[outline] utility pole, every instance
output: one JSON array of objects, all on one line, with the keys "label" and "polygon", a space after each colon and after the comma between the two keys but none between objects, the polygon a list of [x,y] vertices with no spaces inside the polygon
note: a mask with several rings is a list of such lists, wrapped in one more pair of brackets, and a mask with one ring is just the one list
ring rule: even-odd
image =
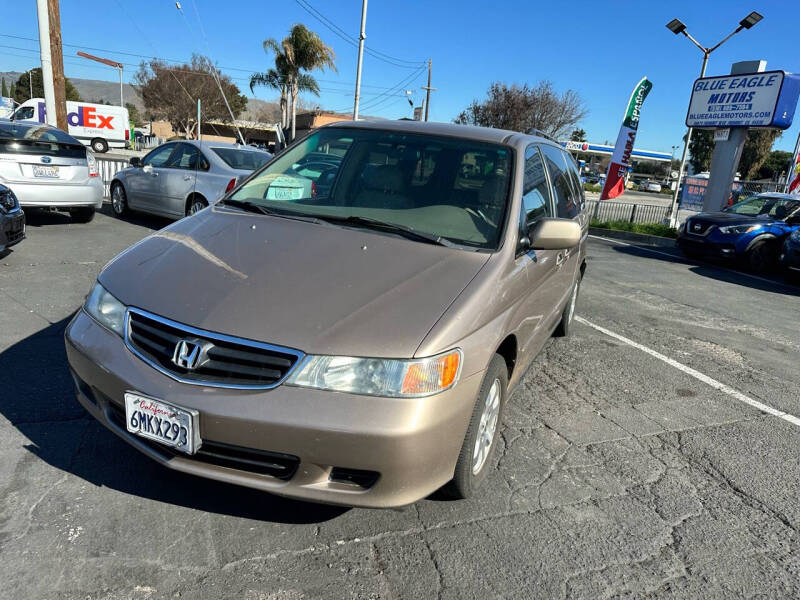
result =
[{"label": "utility pole", "polygon": [[48,0],[48,16],[51,56],[54,88],[56,126],[66,132],[68,127],[67,121],[65,89],[65,83],[60,18],[59,0]]},{"label": "utility pole", "polygon": [[362,0],[362,11],[358,50],[357,69],[353,116],[354,121],[358,120],[359,112],[360,91],[364,44],[365,36],[365,30],[367,10],[367,0]]},{"label": "utility pole", "polygon": [[431,87],[432,65],[432,61],[430,58],[428,61],[428,71],[427,86],[423,86],[422,89],[426,90],[426,96],[424,117],[424,121],[428,122],[429,112],[430,96],[430,92],[436,90],[436,88]]},{"label": "utility pole", "polygon": [[46,122],[51,125],[56,126],[56,107],[51,56],[51,50],[49,29],[48,0],[37,0],[37,13],[39,32],[40,54],[45,102],[45,114]]}]

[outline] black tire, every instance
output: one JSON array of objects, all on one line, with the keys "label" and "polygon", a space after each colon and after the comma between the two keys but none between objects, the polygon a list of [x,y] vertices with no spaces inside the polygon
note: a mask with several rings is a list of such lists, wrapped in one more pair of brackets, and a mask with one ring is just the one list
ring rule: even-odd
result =
[{"label": "black tire", "polygon": [[93,151],[97,153],[106,153],[109,148],[108,143],[104,139],[100,138],[92,139],[90,144]]},{"label": "black tire", "polygon": [[772,241],[762,241],[756,243],[747,253],[745,258],[747,268],[754,273],[767,273],[775,269],[777,265],[778,253],[778,245]]},{"label": "black tire", "polygon": [[569,335],[574,316],[575,306],[579,292],[581,278],[580,275],[575,282],[571,290],[569,299],[562,313],[562,316],[560,321],[553,333],[553,337],[565,337]]},{"label": "black tire", "polygon": [[114,182],[111,187],[111,203],[114,214],[119,217],[125,216],[129,211],[126,194],[123,185],[118,182]]},{"label": "black tire", "polygon": [[190,198],[186,205],[186,216],[190,216],[203,209],[207,207],[208,203],[203,197],[199,196],[194,196]]},{"label": "black tire", "polygon": [[[490,363],[483,380],[466,433],[455,469],[453,479],[440,490],[444,496],[455,499],[466,499],[473,495],[494,465],[493,460],[505,405],[508,383],[508,373],[505,360],[499,355],[495,354]],[[497,381],[499,395],[497,413],[494,419],[492,436],[488,448],[482,458],[476,473],[473,467],[477,466],[476,453],[476,445],[484,416],[484,410],[487,406],[490,392]]]},{"label": "black tire", "polygon": [[91,207],[84,207],[80,208],[72,209],[69,211],[72,220],[77,223],[88,223],[92,221],[95,215],[95,209]]}]

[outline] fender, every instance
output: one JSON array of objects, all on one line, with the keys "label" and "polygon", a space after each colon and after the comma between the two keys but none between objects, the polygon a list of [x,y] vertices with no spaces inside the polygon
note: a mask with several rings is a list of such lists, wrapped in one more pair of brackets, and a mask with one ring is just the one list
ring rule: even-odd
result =
[{"label": "fender", "polygon": [[744,251],[747,252],[751,250],[754,245],[760,242],[765,241],[773,240],[777,241],[779,237],[772,233],[766,232],[758,235],[749,242]]}]

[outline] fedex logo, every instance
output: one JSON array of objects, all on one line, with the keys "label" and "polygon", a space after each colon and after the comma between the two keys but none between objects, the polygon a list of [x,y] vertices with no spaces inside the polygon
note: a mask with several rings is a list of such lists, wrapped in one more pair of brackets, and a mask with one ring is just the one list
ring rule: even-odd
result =
[{"label": "fedex logo", "polygon": [[[75,112],[71,112],[67,114],[67,120],[69,125],[87,127],[101,129],[103,128],[112,129],[115,127],[111,124],[114,115],[104,116],[97,113],[95,107],[83,106],[79,106]],[[45,122],[45,104],[42,102],[38,102],[38,117],[40,122]]]}]

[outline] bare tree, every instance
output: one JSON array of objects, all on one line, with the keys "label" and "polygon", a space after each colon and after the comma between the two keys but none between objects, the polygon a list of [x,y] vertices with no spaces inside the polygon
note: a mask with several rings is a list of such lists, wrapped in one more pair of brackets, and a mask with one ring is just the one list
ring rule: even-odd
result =
[{"label": "bare tree", "polygon": [[455,123],[477,125],[526,132],[532,129],[538,129],[557,139],[566,139],[574,128],[588,113],[579,94],[573,90],[568,90],[560,95],[555,91],[551,82],[543,80],[534,87],[516,84],[510,86],[499,82],[492,83],[488,90],[486,99],[482,101],[475,100],[455,118]]},{"label": "bare tree", "polygon": [[[196,125],[197,102],[200,98],[203,119],[216,119],[230,122],[230,115],[214,78],[216,68],[208,57],[193,54],[190,64],[177,65],[169,65],[163,61],[155,59],[148,62],[142,62],[134,78],[139,93],[149,114],[154,118],[169,121],[175,131],[182,131],[186,138],[194,137]],[[247,99],[229,77],[216,71],[223,91],[230,105],[234,117],[238,117],[246,107]]]}]

